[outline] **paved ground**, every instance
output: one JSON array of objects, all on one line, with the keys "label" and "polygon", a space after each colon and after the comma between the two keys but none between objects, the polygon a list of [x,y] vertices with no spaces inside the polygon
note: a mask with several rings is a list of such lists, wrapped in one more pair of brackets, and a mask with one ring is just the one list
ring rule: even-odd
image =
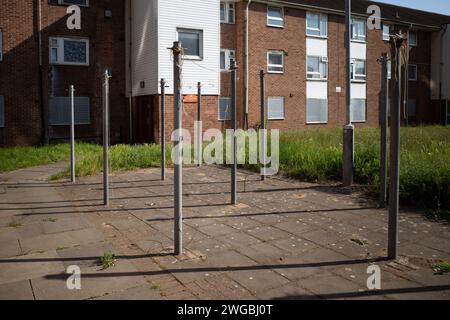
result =
[{"label": "paved ground", "polygon": [[[101,176],[80,179],[75,186],[66,182],[46,183],[47,176],[63,168],[64,163],[0,175],[0,299],[250,299],[271,298],[290,299],[319,298],[342,299],[450,299],[450,275],[434,275],[430,266],[435,259],[450,260],[450,230],[448,225],[428,221],[419,214],[402,212],[400,224],[400,260],[395,262],[385,261],[387,238],[387,213],[371,201],[341,193],[335,188],[274,178],[261,183],[258,176],[245,172],[239,174],[239,205],[229,206],[229,171],[218,167],[189,168],[185,170],[184,227],[185,254],[180,257],[173,256],[173,222],[172,171],[166,182],[159,181],[159,169],[153,169],[113,175],[111,192],[112,202],[109,209],[102,206]],[[81,290],[67,290],[65,269],[72,264],[81,267]],[[381,291],[367,290],[367,269],[372,263],[381,267]],[[102,271],[98,261],[105,252],[115,253],[117,261],[114,267]]]}]

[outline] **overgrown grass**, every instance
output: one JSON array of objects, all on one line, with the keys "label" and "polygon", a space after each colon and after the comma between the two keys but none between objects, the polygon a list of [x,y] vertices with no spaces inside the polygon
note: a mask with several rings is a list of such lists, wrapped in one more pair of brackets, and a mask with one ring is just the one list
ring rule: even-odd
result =
[{"label": "overgrown grass", "polygon": [[[400,197],[402,202],[427,208],[450,209],[450,127],[432,126],[429,127],[410,127],[401,129],[400,172]],[[284,175],[311,181],[332,180],[340,180],[342,176],[342,129],[315,129],[282,134],[280,138],[280,169]],[[379,186],[380,142],[378,129],[355,129],[355,182],[363,184],[368,184],[377,190]]]},{"label": "overgrown grass", "polygon": [[[147,144],[143,145],[115,145],[110,147],[109,158],[110,156],[110,170],[113,172],[133,170],[141,168],[156,167],[160,166],[161,151],[159,145],[153,144]],[[100,173],[103,169],[103,151],[102,146],[91,144],[77,144],[76,149],[76,176],[86,176]],[[71,169],[67,168],[66,170],[52,176],[50,180],[57,180],[62,178],[69,177]],[[170,160],[171,147],[168,145],[166,158]]]},{"label": "overgrown grass", "polygon": [[70,146],[67,144],[60,144],[58,145],[49,145],[42,147],[24,147],[4,148],[0,148],[0,172],[6,172],[29,167],[54,163],[60,161],[69,159]]},{"label": "overgrown grass", "polygon": [[[402,202],[446,213],[450,208],[450,127],[431,126],[427,127],[401,128],[400,198]],[[342,129],[315,129],[282,133],[280,137],[280,172],[287,176],[310,181],[340,180],[342,173]],[[355,129],[355,179],[357,183],[369,185],[376,191],[379,186],[379,129]],[[41,148],[0,148],[0,171],[8,171],[16,169],[55,162],[69,159],[69,145],[49,145]],[[117,145],[110,148],[110,164],[112,172],[160,166],[160,145]],[[76,175],[81,176],[97,174],[102,171],[102,147],[94,144],[80,143],[76,146],[77,160]],[[69,168],[51,178],[57,179],[69,176]],[[243,167],[253,170],[258,170],[257,165],[247,165]],[[171,150],[168,144],[167,159],[169,165]]]}]

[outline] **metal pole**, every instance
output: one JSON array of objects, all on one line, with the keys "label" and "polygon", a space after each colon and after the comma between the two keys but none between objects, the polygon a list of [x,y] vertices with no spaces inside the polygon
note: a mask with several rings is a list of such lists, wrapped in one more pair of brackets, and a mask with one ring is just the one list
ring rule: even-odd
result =
[{"label": "metal pole", "polygon": [[230,65],[231,73],[231,114],[233,134],[232,139],[231,145],[232,149],[232,153],[231,178],[231,204],[236,205],[237,203],[237,179],[236,177],[237,173],[237,169],[236,144],[237,144],[236,137],[237,124],[236,109],[236,98],[237,68],[235,59],[231,59]]},{"label": "metal pole", "polygon": [[[198,82],[197,107],[197,116],[198,128],[199,130],[202,126],[199,125],[202,120],[201,113],[202,104],[201,101],[202,96],[201,87],[201,82]],[[200,167],[202,163],[202,132],[197,132],[198,136],[196,137],[197,139],[197,159],[198,163],[197,166]]]},{"label": "metal pole", "polygon": [[107,69],[104,74],[103,91],[103,172],[104,194],[104,205],[109,207],[109,77],[110,79]]},{"label": "metal pole", "polygon": [[395,102],[392,106],[390,113],[391,122],[390,129],[391,134],[390,153],[390,165],[389,176],[390,180],[389,187],[389,202],[388,249],[388,259],[397,259],[398,255],[398,227],[399,205],[399,176],[400,154],[399,150],[400,144],[400,120],[401,98],[401,66],[399,50],[403,41],[401,36],[395,43],[396,49],[396,71],[397,77],[395,87]]},{"label": "metal pole", "polygon": [[182,149],[182,139],[180,131],[182,127],[182,117],[181,84],[181,43],[177,42],[174,42],[172,50],[173,50],[174,72],[174,130],[178,133],[178,137],[174,140],[174,147],[175,151],[174,156],[174,216],[175,220],[174,227],[174,247],[175,255],[179,255],[183,252],[182,225]]},{"label": "metal pole", "polygon": [[166,176],[166,150],[165,129],[165,87],[166,83],[164,79],[162,78],[160,82],[161,90],[161,117],[160,115],[161,121],[160,129],[161,139],[161,180],[165,182]]},{"label": "metal pole", "polygon": [[74,111],[74,92],[75,90],[73,85],[70,85],[70,90],[69,88],[71,103],[71,115],[70,136],[70,155],[71,153],[70,162],[71,182],[74,183],[76,182],[76,176],[75,165],[76,167],[75,158],[75,121],[74,116],[75,118]]},{"label": "metal pole", "polygon": [[346,14],[346,31],[345,35],[346,57],[346,124],[344,127],[343,159],[343,186],[350,186],[353,184],[354,168],[354,127],[351,120],[351,44],[352,25],[351,14],[351,0],[346,0],[345,4]]},{"label": "metal pole", "polygon": [[[263,70],[261,70],[260,73],[260,117],[261,121],[260,128],[261,130],[265,130],[265,84],[264,78],[265,74]],[[265,172],[266,158],[266,134],[264,134],[264,131],[260,131],[262,132],[261,137],[261,147],[263,171],[261,178],[262,181],[265,181],[265,176],[266,170]]]},{"label": "metal pole", "polygon": [[389,59],[387,53],[383,53],[381,58],[382,70],[382,75],[381,84],[382,82],[380,105],[380,131],[381,129],[380,138],[380,207],[382,208],[386,207],[387,199],[387,126],[388,118],[387,109],[389,98],[388,90],[389,92],[388,67],[388,61]]}]

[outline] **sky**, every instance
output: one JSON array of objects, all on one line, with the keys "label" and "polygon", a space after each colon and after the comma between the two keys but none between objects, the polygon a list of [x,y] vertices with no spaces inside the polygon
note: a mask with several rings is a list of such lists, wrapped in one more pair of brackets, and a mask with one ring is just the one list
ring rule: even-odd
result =
[{"label": "sky", "polygon": [[374,0],[374,1],[392,4],[407,7],[413,8],[426,11],[439,13],[441,14],[450,15],[450,0]]}]

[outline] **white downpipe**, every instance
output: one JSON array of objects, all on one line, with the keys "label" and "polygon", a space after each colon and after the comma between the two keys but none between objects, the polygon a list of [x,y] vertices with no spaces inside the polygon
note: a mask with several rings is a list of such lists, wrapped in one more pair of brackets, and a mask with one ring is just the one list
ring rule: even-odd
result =
[{"label": "white downpipe", "polygon": [[248,0],[246,8],[246,25],[245,54],[246,63],[245,86],[245,112],[246,120],[248,123],[249,103],[249,89],[248,91],[249,85],[249,8],[252,2],[252,0]]}]

